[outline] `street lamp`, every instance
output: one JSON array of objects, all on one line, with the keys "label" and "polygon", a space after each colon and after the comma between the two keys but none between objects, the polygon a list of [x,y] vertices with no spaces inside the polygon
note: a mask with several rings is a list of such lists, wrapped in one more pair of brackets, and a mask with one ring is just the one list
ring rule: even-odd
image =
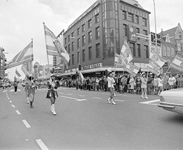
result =
[{"label": "street lamp", "polygon": [[155,40],[156,50],[157,52],[157,33],[156,20],[156,11],[155,4],[155,0],[153,0],[154,6],[154,15],[155,29]]}]

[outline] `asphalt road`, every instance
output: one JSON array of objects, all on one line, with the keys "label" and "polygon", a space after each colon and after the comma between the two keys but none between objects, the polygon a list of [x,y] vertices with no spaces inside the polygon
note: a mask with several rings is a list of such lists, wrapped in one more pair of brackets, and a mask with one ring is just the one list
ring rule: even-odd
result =
[{"label": "asphalt road", "polygon": [[115,97],[117,105],[108,104],[107,99],[110,93],[104,92],[85,91],[66,88],[61,88],[58,90],[59,96],[56,101],[56,109],[57,115],[53,116],[50,111],[50,100],[45,98],[46,96],[46,89],[37,90],[35,98],[34,108],[30,108],[26,101],[25,94],[22,88],[20,86],[17,95],[10,89],[0,92],[0,150],[22,150],[26,149],[34,150],[38,149],[61,150],[183,150],[183,116],[179,115],[175,113],[169,112],[157,107],[158,101],[158,96],[149,96],[149,100],[141,99],[139,95],[131,94],[119,94]]}]

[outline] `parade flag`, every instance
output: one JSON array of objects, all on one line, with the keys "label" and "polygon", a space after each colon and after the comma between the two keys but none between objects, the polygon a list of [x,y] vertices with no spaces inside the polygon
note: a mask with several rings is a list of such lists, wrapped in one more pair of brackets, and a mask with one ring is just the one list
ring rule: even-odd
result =
[{"label": "parade flag", "polygon": [[131,75],[136,76],[140,69],[140,68],[135,65],[131,63],[128,63],[126,66],[125,70],[131,74]]},{"label": "parade flag", "polygon": [[69,62],[70,58],[68,53],[65,49],[63,45],[57,40],[59,39],[55,39],[53,42],[59,55],[62,59],[65,65],[66,63],[66,66]]},{"label": "parade flag", "polygon": [[120,53],[120,57],[121,55],[124,59],[125,64],[128,64],[133,58],[130,48],[127,42],[125,41],[127,40],[125,40]]},{"label": "parade flag", "polygon": [[182,71],[183,71],[183,57],[180,55],[176,55],[172,61],[170,65],[170,67],[171,67],[177,70]]},{"label": "parade flag", "polygon": [[7,69],[15,67],[28,62],[33,61],[33,41],[31,41],[28,45],[13,58],[7,65]]},{"label": "parade flag", "polygon": [[18,71],[17,68],[15,72],[18,77],[21,77],[21,75]]},{"label": "parade flag", "polygon": [[30,76],[30,73],[29,73],[24,65],[23,66],[22,64],[21,69],[26,76]]},{"label": "parade flag", "polygon": [[125,64],[123,60],[125,59],[120,55],[116,53],[115,52],[115,57],[114,61],[115,67],[121,68],[125,67]]},{"label": "parade flag", "polygon": [[82,75],[81,71],[77,71],[76,73],[79,77],[79,78],[83,83],[84,78],[83,73]]},{"label": "parade flag", "polygon": [[160,69],[165,63],[167,61],[165,60],[161,57],[153,50],[151,48],[150,53],[150,60],[154,63],[159,66]]},{"label": "parade flag", "polygon": [[57,56],[58,54],[57,50],[53,42],[57,39],[57,38],[53,32],[43,23],[44,27],[45,38],[46,46],[47,55]]},{"label": "parade flag", "polygon": [[160,68],[157,64],[150,60],[148,65],[147,66],[148,71],[153,73],[157,75],[159,75],[161,73]]}]

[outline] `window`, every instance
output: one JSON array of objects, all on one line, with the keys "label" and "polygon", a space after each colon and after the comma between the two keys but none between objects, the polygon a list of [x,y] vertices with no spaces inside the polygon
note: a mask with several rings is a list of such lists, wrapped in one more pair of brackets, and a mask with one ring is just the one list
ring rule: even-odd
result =
[{"label": "window", "polygon": [[130,43],[130,48],[133,54],[133,57],[136,57],[135,44],[136,43]]},{"label": "window", "polygon": [[85,50],[86,49],[82,50],[82,62],[85,62]]},{"label": "window", "polygon": [[68,35],[68,42],[70,42],[70,35]]},{"label": "window", "polygon": [[128,13],[128,20],[132,22],[134,22],[134,17],[132,13]]},{"label": "window", "polygon": [[100,43],[96,44],[96,58],[99,58],[100,56]]},{"label": "window", "polygon": [[171,54],[170,50],[170,47],[167,47],[167,56],[170,57],[170,52]]},{"label": "window", "polygon": [[166,46],[163,46],[163,56],[166,56]]},{"label": "window", "polygon": [[81,53],[77,52],[77,63],[81,62],[80,61],[80,54]]},{"label": "window", "polygon": [[122,16],[125,21],[127,19],[126,14],[127,14],[126,11],[122,11]]},{"label": "window", "polygon": [[80,28],[78,28],[77,31],[77,35],[81,34],[80,33]]},{"label": "window", "polygon": [[136,15],[135,16],[134,22],[138,24],[139,24],[139,17],[140,16]]},{"label": "window", "polygon": [[72,42],[72,51],[74,51],[74,42]]},{"label": "window", "polygon": [[99,14],[96,14],[95,17],[95,23],[98,23],[99,21]]},{"label": "window", "polygon": [[89,47],[88,56],[89,60],[93,59],[92,58],[92,47]]},{"label": "window", "polygon": [[70,43],[68,46],[68,53],[70,53]]},{"label": "window", "polygon": [[67,44],[67,38],[65,38],[65,44]]},{"label": "window", "polygon": [[[136,28],[136,33],[140,33],[140,29],[138,28]],[[140,40],[139,36],[138,39],[139,40]]]},{"label": "window", "polygon": [[147,30],[143,30],[143,34],[145,35],[149,35],[147,33]]},{"label": "window", "polygon": [[124,36],[127,36],[127,25],[125,24],[123,24],[123,28]]},{"label": "window", "polygon": [[74,54],[72,54],[72,65],[74,65]]},{"label": "window", "polygon": [[175,56],[175,52],[174,48],[171,48],[171,57],[174,57]]},{"label": "window", "polygon": [[137,44],[137,57],[141,57],[140,44]]},{"label": "window", "polygon": [[147,26],[147,19],[146,18],[142,18],[143,22],[142,23],[143,26]]},{"label": "window", "polygon": [[96,39],[99,39],[100,35],[99,28],[98,26],[96,29]]},{"label": "window", "polygon": [[92,26],[91,19],[89,19],[88,22],[88,28],[90,28]]},{"label": "window", "polygon": [[147,45],[144,45],[145,54],[145,58],[149,58],[149,54],[148,47]]},{"label": "window", "polygon": [[88,34],[88,42],[91,43],[92,41],[92,32],[91,30]]},{"label": "window", "polygon": [[74,32],[72,32],[71,35],[71,37],[74,37]]},{"label": "window", "polygon": [[82,32],[86,31],[85,30],[85,24],[83,24],[82,27]]},{"label": "window", "polygon": [[67,46],[66,45],[65,49],[68,53],[67,49]]},{"label": "window", "polygon": [[82,46],[85,46],[85,35],[83,35],[82,38]]},{"label": "window", "polygon": [[80,46],[80,38],[78,38],[77,41],[77,48],[81,47]]}]

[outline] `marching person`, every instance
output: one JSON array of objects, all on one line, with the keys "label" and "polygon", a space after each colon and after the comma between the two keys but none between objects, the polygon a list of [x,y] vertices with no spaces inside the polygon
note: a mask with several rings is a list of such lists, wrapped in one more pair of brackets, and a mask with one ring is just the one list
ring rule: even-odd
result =
[{"label": "marching person", "polygon": [[33,80],[33,78],[34,77],[30,76],[26,78],[28,79],[26,83],[26,86],[27,90],[26,88],[27,92],[27,103],[30,103],[30,108],[33,108],[33,105],[35,93],[35,86]]},{"label": "marching person", "polygon": [[53,115],[56,115],[55,106],[55,101],[57,96],[58,98],[57,88],[56,81],[55,83],[55,78],[52,76],[51,75],[50,81],[48,83],[48,90],[46,98],[49,98],[51,102],[51,113],[52,111]]},{"label": "marching person", "polygon": [[110,91],[110,97],[108,99],[108,103],[111,103],[115,105],[116,103],[114,101],[114,93],[115,95],[114,91],[114,87],[115,81],[113,77],[113,76],[112,72],[113,74],[112,70],[110,73],[109,71],[109,76],[107,78],[108,83],[108,87]]},{"label": "marching person", "polygon": [[143,98],[148,99],[147,94],[147,83],[148,79],[146,77],[144,72],[141,77],[141,92],[142,90],[141,98]]},{"label": "marching person", "polygon": [[14,85],[14,91],[16,95],[17,93],[18,83],[16,79],[14,81],[13,87]]},{"label": "marching person", "polygon": [[163,76],[161,75],[159,75],[158,82],[158,93],[159,97],[160,95],[163,90]]}]

